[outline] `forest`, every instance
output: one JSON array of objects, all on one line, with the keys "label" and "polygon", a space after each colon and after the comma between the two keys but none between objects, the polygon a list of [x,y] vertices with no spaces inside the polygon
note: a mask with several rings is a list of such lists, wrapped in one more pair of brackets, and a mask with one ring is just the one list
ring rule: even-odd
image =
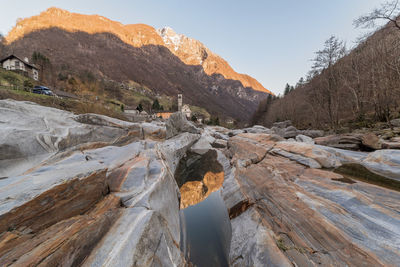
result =
[{"label": "forest", "polygon": [[[284,95],[276,97],[270,96],[261,102],[253,118],[252,124],[260,124],[268,126],[277,121],[291,120],[298,128],[313,128],[338,130],[345,126],[360,127],[367,127],[378,122],[385,122],[390,123],[391,119],[400,117],[399,109],[400,101],[400,25],[398,1],[392,1],[384,4],[370,13],[362,16],[354,21],[355,27],[370,28],[374,29],[371,33],[361,38],[353,49],[346,49],[346,44],[337,37],[333,36],[326,40],[322,49],[316,52],[312,67],[305,79],[301,78],[295,86],[286,85]],[[378,22],[384,22],[383,26],[377,27]]]}]

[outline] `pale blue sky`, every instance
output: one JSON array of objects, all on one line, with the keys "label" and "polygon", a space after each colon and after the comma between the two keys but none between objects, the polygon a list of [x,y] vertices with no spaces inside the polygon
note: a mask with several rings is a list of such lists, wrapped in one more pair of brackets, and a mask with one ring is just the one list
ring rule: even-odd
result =
[{"label": "pale blue sky", "polygon": [[314,52],[321,48],[323,43],[330,35],[334,34],[343,39],[351,46],[362,31],[351,26],[353,19],[381,4],[385,0],[272,0],[206,0],[202,1],[188,0],[93,0],[21,0],[15,1],[1,0],[0,32],[6,34],[16,22],[17,18],[23,18],[38,14],[49,7],[54,6],[66,9],[73,12],[88,14],[98,14],[126,24],[145,23],[157,28],[165,26],[170,26],[177,32],[199,40],[215,52],[227,60],[236,71],[253,76],[267,88],[278,94],[282,92],[286,83],[295,84],[301,76],[305,75],[310,67]]}]

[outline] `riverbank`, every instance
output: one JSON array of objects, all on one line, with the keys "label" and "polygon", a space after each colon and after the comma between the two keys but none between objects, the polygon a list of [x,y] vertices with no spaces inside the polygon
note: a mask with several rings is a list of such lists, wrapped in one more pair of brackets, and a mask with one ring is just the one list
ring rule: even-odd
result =
[{"label": "riverbank", "polygon": [[[217,265],[223,257],[229,266],[299,266],[312,264],[335,265],[396,265],[400,260],[400,216],[400,192],[356,180],[352,183],[343,183],[344,176],[330,171],[350,163],[358,164],[378,175],[397,182],[400,169],[399,150],[379,150],[372,152],[357,152],[286,139],[261,126],[237,130],[231,130],[218,126],[197,128],[177,112],[167,123],[131,123],[94,114],[79,115],[27,102],[0,100],[0,121],[5,127],[0,128],[1,169],[0,192],[0,263],[4,265],[85,266],[184,266],[190,264],[191,257],[204,258],[208,248],[215,252]],[[206,233],[222,227],[218,234],[208,241]],[[187,182],[201,183],[201,187],[184,187]],[[212,223],[207,218],[213,211],[218,218]],[[193,213],[182,222],[182,214]],[[185,195],[189,196],[189,202],[184,202]],[[213,198],[220,193],[220,201]],[[194,188],[196,197],[191,194]]]}]

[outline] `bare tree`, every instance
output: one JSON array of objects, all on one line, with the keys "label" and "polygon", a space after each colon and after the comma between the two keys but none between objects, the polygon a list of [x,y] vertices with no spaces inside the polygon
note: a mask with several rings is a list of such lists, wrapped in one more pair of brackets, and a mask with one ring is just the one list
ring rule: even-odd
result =
[{"label": "bare tree", "polygon": [[327,110],[329,117],[330,123],[332,128],[337,128],[339,123],[339,115],[340,103],[338,86],[339,80],[339,74],[338,69],[335,65],[346,53],[346,49],[344,43],[336,37],[332,35],[329,39],[325,41],[324,48],[321,50],[316,52],[316,58],[312,61],[314,61],[312,68],[315,72],[320,74],[325,73],[322,77],[321,84],[319,90],[323,92],[323,104],[327,106]]},{"label": "bare tree", "polygon": [[367,14],[363,15],[356,19],[353,23],[356,27],[369,28],[375,28],[377,25],[377,21],[386,21],[391,23],[395,27],[400,31],[400,19],[399,21],[400,5],[399,0],[395,0],[391,1],[384,2],[379,8],[376,8],[371,12]]},{"label": "bare tree", "polygon": [[323,70],[327,69],[332,66],[341,58],[345,55],[346,51],[345,44],[336,37],[337,36],[332,35],[330,38],[325,41],[323,49],[316,52],[316,56],[313,60],[314,63],[312,67],[313,71],[317,73],[321,73]]}]

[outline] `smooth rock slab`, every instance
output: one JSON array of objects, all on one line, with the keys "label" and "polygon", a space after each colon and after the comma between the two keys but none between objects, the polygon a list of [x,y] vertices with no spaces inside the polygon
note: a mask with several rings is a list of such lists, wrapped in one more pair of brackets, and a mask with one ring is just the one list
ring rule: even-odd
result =
[{"label": "smooth rock slab", "polygon": [[[168,233],[168,228],[166,223],[161,216],[157,212],[138,207],[139,208],[127,208],[122,215],[110,230],[107,235],[83,264],[83,266],[119,266],[123,267],[128,266],[183,266],[182,256],[178,254],[179,250],[174,243],[172,238]],[[172,246],[176,249],[171,250]]]},{"label": "smooth rock slab", "polygon": [[75,150],[92,145],[105,146],[111,144],[118,144],[123,145],[139,139],[148,138],[159,140],[165,138],[165,127],[161,125],[145,123],[141,124],[127,122],[96,114],[88,114],[74,115],[73,113],[39,105],[31,102],[27,102],[10,100],[0,100],[0,120],[2,127],[0,127],[0,177],[6,177],[20,175],[31,168],[37,165],[44,160],[48,159],[56,153],[67,150]]},{"label": "smooth rock slab", "polygon": [[290,153],[300,155],[304,157],[312,159],[319,163],[322,167],[329,168],[342,166],[340,162],[335,156],[316,146],[311,144],[296,142],[278,142],[274,148],[283,150]]},{"label": "smooth rock slab", "polygon": [[232,237],[230,255],[231,260],[230,265],[235,267],[246,266],[252,266],[259,267],[264,266],[289,267],[293,266],[292,264],[278,248],[277,246],[273,246],[270,244],[275,244],[275,239],[271,237],[270,232],[261,222],[261,218],[254,208],[249,208],[238,217],[231,220],[232,228]]},{"label": "smooth rock slab", "polygon": [[[400,193],[358,181],[352,184],[344,183],[342,175],[318,169],[308,168],[287,159],[267,154],[259,161],[247,165],[237,164],[242,160],[242,156],[253,152],[255,147],[263,147],[262,139],[251,136],[234,137],[236,145],[228,147],[232,158],[232,170],[224,182],[222,194],[230,214],[232,224],[231,265],[238,261],[238,265],[256,264],[258,258],[263,259],[264,266],[267,259],[263,256],[278,249],[285,256],[277,258],[275,253],[268,259],[277,259],[273,264],[282,265],[289,262],[296,266],[320,265],[327,266],[396,266],[400,259],[399,239],[400,227],[399,205]],[[259,243],[258,236],[262,236],[268,234],[261,239],[270,241],[266,243]],[[362,158],[366,155],[356,153],[353,158]],[[295,144],[297,155],[301,155],[299,147]],[[280,143],[278,141],[272,150],[277,148]],[[332,153],[328,158],[337,156]],[[225,163],[225,169],[230,168]]]},{"label": "smooth rock slab", "polygon": [[361,164],[370,170],[378,174],[395,180],[400,181],[400,150],[379,150],[369,154],[364,160],[363,160]]}]

